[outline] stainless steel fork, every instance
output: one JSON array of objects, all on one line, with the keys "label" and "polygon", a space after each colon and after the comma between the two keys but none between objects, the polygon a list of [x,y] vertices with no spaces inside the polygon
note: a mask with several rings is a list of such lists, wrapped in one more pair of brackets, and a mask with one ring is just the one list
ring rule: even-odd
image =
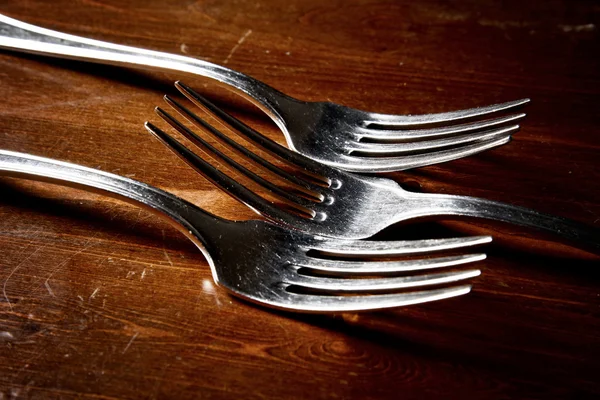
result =
[{"label": "stainless steel fork", "polygon": [[[107,194],[150,210],[169,221],[196,245],[203,253],[208,261],[215,281],[230,292],[242,298],[271,307],[306,312],[330,312],[355,311],[403,306],[443,299],[468,293],[471,287],[467,285],[442,286],[478,276],[481,271],[474,269],[413,275],[413,272],[457,266],[484,259],[486,255],[478,254],[425,258],[423,254],[462,248],[489,242],[491,238],[486,236],[449,239],[380,242],[337,240],[285,229],[264,221],[235,222],[221,219],[173,195],[135,180],[77,165],[0,149],[0,175],[52,182]],[[416,259],[397,261],[354,261],[339,259],[339,257],[376,257],[408,254]]]},{"label": "stainless steel fork", "polygon": [[0,15],[0,47],[8,49],[50,56],[100,63],[154,69],[172,70],[208,77],[237,92],[268,114],[283,132],[289,148],[313,159],[342,169],[358,172],[383,172],[415,168],[462,158],[507,143],[519,127],[515,122],[526,115],[519,113],[472,121],[476,118],[495,116],[499,112],[512,111],[530,100],[525,99],[484,107],[437,114],[413,115],[390,115],[361,111],[330,102],[307,102],[294,99],[251,77],[236,71],[198,59],[104,42],[53,31]]},{"label": "stainless steel fork", "polygon": [[[395,182],[385,178],[359,175],[345,172],[304,157],[285,148],[265,137],[222,110],[184,84],[177,82],[176,87],[193,103],[209,109],[224,123],[241,135],[281,159],[296,167],[299,175],[287,172],[232,140],[172,98],[165,96],[165,100],[181,115],[195,125],[208,132],[252,161],[265,167],[291,185],[293,190],[286,190],[254,173],[216,149],[191,130],[162,109],[156,108],[158,115],[185,136],[210,154],[214,155],[271,192],[285,207],[270,202],[215,168],[176,140],[152,124],[147,122],[146,128],[193,167],[222,189],[270,220],[315,234],[350,239],[366,238],[395,223],[421,217],[458,216],[485,218],[534,228],[554,234],[581,248],[594,251],[600,251],[600,230],[596,228],[563,218],[540,213],[536,211],[499,202],[469,197],[409,192],[403,189]],[[320,179],[320,184],[314,182],[315,178]]]}]

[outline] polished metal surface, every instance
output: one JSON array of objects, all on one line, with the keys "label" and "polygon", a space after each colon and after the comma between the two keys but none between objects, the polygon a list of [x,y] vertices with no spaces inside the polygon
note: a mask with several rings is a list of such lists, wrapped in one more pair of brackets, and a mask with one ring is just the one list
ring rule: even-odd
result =
[{"label": "polished metal surface", "polygon": [[[204,211],[188,202],[161,190],[134,180],[77,165],[15,152],[0,150],[0,175],[52,182],[107,194],[148,209],[165,218],[196,244],[208,260],[215,281],[232,293],[245,299],[276,308],[308,312],[325,312],[354,311],[395,307],[443,299],[468,293],[471,286],[454,283],[480,275],[480,271],[475,269],[434,272],[415,275],[411,272],[453,267],[485,259],[485,254],[456,255],[430,258],[418,256],[446,250],[460,249],[489,242],[491,238],[487,236],[447,239],[378,242],[330,239],[287,229],[262,221],[233,222],[221,219]],[[355,261],[335,259],[332,255],[342,257],[406,255],[412,258],[398,261]]]},{"label": "polished metal surface", "polygon": [[[266,200],[228,176],[201,158],[163,131],[150,123],[146,123],[147,129],[193,167],[222,189],[270,220],[318,235],[350,239],[367,238],[395,223],[421,217],[458,216],[483,218],[511,223],[551,233],[578,247],[598,252],[600,248],[600,231],[596,228],[563,218],[544,214],[537,211],[490,200],[461,196],[408,192],[390,179],[360,175],[342,171],[299,155],[277,144],[223,111],[184,84],[177,82],[176,87],[192,102],[212,109],[221,122],[276,156],[297,167],[299,173],[294,175],[284,171],[258,155],[237,144],[187,108],[171,98],[164,96],[167,103],[191,123],[216,137],[255,162],[264,166],[292,185],[296,190],[285,190],[248,170],[206,142],[198,135],[162,109],[156,109],[159,116],[197,145],[260,184],[285,204],[285,209]],[[315,177],[320,177],[322,184],[314,183]],[[290,207],[298,212],[290,212]]]},{"label": "polished metal surface", "polygon": [[519,113],[472,122],[473,119],[493,116],[497,113],[510,111],[530,101],[526,99],[501,104],[446,113],[407,116],[372,113],[354,109],[330,102],[305,102],[290,97],[255,79],[236,71],[198,59],[104,42],[53,31],[0,15],[0,48],[63,58],[67,58],[106,64],[155,69],[173,70],[211,78],[234,90],[266,112],[283,132],[290,148],[312,159],[346,170],[357,172],[383,172],[415,168],[465,157],[507,143],[519,127],[515,122],[526,115]]}]

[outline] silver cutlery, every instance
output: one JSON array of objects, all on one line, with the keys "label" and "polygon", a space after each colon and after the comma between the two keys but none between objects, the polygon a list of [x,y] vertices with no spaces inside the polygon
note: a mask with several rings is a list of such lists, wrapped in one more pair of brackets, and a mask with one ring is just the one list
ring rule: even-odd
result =
[{"label": "silver cutlery", "polygon": [[155,108],[158,115],[195,144],[262,186],[277,198],[278,202],[268,201],[219,170],[160,129],[147,121],[146,128],[190,165],[226,192],[272,221],[318,235],[350,239],[368,238],[394,223],[424,217],[457,216],[483,218],[511,223],[552,233],[573,245],[592,251],[600,251],[600,230],[565,218],[543,214],[536,211],[499,202],[471,197],[408,192],[391,179],[353,174],[317,162],[285,148],[267,138],[222,110],[184,84],[177,82],[176,87],[193,103],[208,109],[223,122],[244,138],[256,144],[295,168],[296,174],[286,171],[232,140],[172,98],[165,96],[165,101],[187,120],[233,148],[240,154],[255,163],[265,167],[292,187],[285,189],[251,171],[218,150],[161,108]]},{"label": "silver cutlery", "polygon": [[520,129],[516,122],[526,114],[518,113],[495,117],[501,112],[511,112],[530,100],[525,99],[483,107],[438,114],[410,115],[391,115],[361,111],[330,102],[307,102],[295,99],[245,74],[205,61],[189,57],[119,45],[63,33],[32,25],[0,14],[0,48],[50,56],[99,63],[151,69],[172,70],[210,78],[235,91],[256,105],[271,117],[284,134],[289,148],[320,162],[354,172],[385,172],[415,168],[457,159],[505,144],[510,140],[510,135]]},{"label": "silver cutlery", "polygon": [[[410,241],[357,241],[326,238],[286,229],[264,221],[256,220],[237,222],[221,219],[180,198],[159,189],[134,180],[78,165],[11,151],[0,150],[0,175],[52,182],[113,196],[149,210],[166,219],[194,243],[202,252],[208,261],[215,281],[236,296],[271,307],[306,312],[332,312],[355,311],[396,307],[439,300],[468,293],[471,286],[456,283],[479,275],[480,271],[475,269],[459,270],[455,268],[448,272],[414,273],[463,265],[484,259],[484,254],[456,255],[432,258],[429,254],[447,250],[456,250],[492,241],[488,236]],[[388,257],[402,254],[413,259],[386,261],[366,260],[362,257]],[[364,259],[352,261],[348,257]]]}]

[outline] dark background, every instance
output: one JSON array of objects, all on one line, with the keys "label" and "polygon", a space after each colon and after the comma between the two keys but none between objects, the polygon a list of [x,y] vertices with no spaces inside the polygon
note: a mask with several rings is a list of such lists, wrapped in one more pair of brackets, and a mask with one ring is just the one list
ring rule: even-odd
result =
[{"label": "dark background", "polygon": [[[598,257],[544,240],[537,235],[510,226],[451,222],[394,227],[388,235],[407,236],[423,234],[493,234],[495,238],[471,294],[451,300],[383,312],[326,316],[298,316],[273,312],[238,301],[215,286],[203,256],[182,235],[145,212],[108,198],[61,187],[6,178],[0,180],[0,398],[87,398],[91,399],[230,398],[501,398],[598,397],[600,298]],[[0,13],[49,28],[103,40],[198,57],[242,71],[296,97],[307,100],[328,100],[363,109],[400,114],[441,112],[531,97],[523,127],[510,144],[467,159],[390,175],[421,190],[478,196],[531,207],[600,227],[599,122],[600,66],[598,53],[600,5],[592,1],[519,1],[231,1],[3,0]],[[256,218],[252,212],[218,191],[148,135],[143,126],[164,93],[177,94],[171,83],[182,76],[99,66],[0,52],[0,147],[73,162],[128,176],[175,193],[226,218]],[[256,110],[204,79],[183,77],[187,83],[210,96],[282,144],[284,136]]]}]

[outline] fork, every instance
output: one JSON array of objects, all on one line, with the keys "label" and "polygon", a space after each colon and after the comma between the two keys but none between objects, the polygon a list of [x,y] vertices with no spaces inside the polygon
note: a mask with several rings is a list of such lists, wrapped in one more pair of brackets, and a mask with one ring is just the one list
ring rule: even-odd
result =
[{"label": "fork", "polygon": [[[268,222],[254,220],[238,222],[221,219],[180,198],[159,189],[134,180],[78,165],[11,151],[0,150],[0,175],[52,182],[110,195],[150,210],[169,221],[200,249],[208,261],[215,281],[233,294],[247,300],[276,308],[308,312],[330,312],[355,311],[396,307],[439,300],[469,293],[469,285],[440,286],[454,283],[478,276],[481,271],[474,269],[413,275],[413,271],[425,271],[462,265],[485,259],[485,254],[471,254],[426,258],[421,255],[446,250],[454,250],[490,242],[489,236],[411,241],[358,241],[330,239],[286,229]],[[404,254],[415,258],[410,260],[383,261],[338,259],[341,257],[387,257]]]},{"label": "fork", "polygon": [[176,88],[193,103],[209,109],[226,125],[245,138],[296,168],[295,174],[286,171],[234,141],[169,96],[164,97],[165,101],[182,116],[194,125],[211,134],[256,164],[263,166],[290,185],[290,190],[281,187],[244,167],[208,143],[192,130],[159,107],[155,109],[161,118],[194,143],[268,190],[279,201],[268,201],[219,170],[153,124],[146,122],[147,129],[191,166],[223,190],[272,221],[318,235],[350,239],[368,238],[394,223],[424,217],[454,216],[475,217],[511,223],[552,233],[576,246],[596,252],[600,250],[600,230],[574,221],[499,202],[471,197],[410,192],[403,189],[394,181],[383,177],[367,176],[346,172],[317,162],[287,149],[262,135],[227,113],[181,82],[176,82]]},{"label": "fork", "polygon": [[500,112],[512,111],[530,100],[525,99],[483,107],[438,114],[410,115],[392,115],[366,112],[330,102],[307,102],[295,99],[245,74],[199,59],[114,44],[58,32],[32,25],[0,14],[0,46],[7,49],[63,58],[100,63],[152,69],[173,70],[211,78],[246,98],[270,116],[283,133],[289,148],[320,162],[353,172],[386,172],[415,168],[457,159],[505,144],[520,127],[515,122],[523,118],[524,113],[496,116]]}]

